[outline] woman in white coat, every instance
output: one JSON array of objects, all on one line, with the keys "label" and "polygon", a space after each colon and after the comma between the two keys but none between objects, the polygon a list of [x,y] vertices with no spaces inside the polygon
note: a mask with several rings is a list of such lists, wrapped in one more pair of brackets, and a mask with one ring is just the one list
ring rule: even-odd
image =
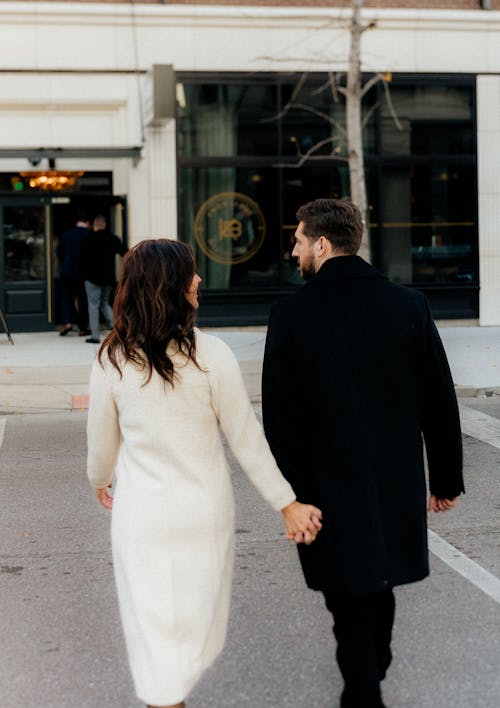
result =
[{"label": "woman in white coat", "polygon": [[[191,248],[181,242],[164,239],[139,242],[124,258],[114,306],[115,327],[105,340],[92,369],[88,423],[88,476],[103,507],[113,508],[111,528],[114,569],[121,617],[131,669],[138,697],[150,707],[181,708],[189,691],[223,648],[229,611],[234,541],[234,507],[230,472],[223,452],[221,429],[242,467],[267,502],[283,513],[288,540],[311,543],[321,527],[321,512],[315,507],[298,503],[291,487],[279,472],[249,402],[237,361],[225,343],[194,328],[199,281]],[[113,499],[105,491],[117,474]]]}]

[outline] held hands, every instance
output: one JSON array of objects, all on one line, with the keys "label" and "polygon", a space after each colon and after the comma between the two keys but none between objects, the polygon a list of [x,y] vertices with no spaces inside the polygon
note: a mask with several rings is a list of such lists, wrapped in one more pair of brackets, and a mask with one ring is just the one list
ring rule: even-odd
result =
[{"label": "held hands", "polygon": [[449,499],[439,499],[434,495],[430,494],[427,510],[437,512],[446,511],[452,509],[456,505],[458,498],[456,497]]},{"label": "held hands", "polygon": [[[113,497],[109,495],[106,488],[95,489],[96,496],[99,502],[104,508],[108,509],[112,509],[113,503]],[[110,488],[113,486],[109,483],[108,488]]]},{"label": "held hands", "polygon": [[315,539],[322,526],[321,522],[322,516],[322,512],[315,506],[295,501],[282,509],[286,531],[286,539],[298,543],[304,543],[309,546]]}]

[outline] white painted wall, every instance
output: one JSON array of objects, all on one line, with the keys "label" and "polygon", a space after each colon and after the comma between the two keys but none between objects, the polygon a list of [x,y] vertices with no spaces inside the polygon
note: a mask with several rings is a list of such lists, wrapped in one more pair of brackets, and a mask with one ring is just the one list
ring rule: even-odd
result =
[{"label": "white painted wall", "polygon": [[[281,66],[287,69],[322,70],[326,65],[341,68],[346,66],[348,10],[340,8],[291,8],[281,7],[141,5],[58,2],[0,2],[0,43],[3,68],[48,69],[148,69],[152,63],[172,63],[180,70],[274,70]],[[367,22],[375,19],[376,27],[364,35],[363,49],[365,69],[419,72],[496,72],[500,65],[500,44],[498,40],[500,12],[394,9],[366,9],[363,14]]]}]

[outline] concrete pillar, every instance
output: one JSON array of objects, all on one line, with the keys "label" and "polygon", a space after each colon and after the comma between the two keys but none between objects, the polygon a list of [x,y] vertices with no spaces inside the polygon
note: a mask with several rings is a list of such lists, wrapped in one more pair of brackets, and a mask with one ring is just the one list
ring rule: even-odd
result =
[{"label": "concrete pillar", "polygon": [[130,243],[133,244],[145,238],[177,238],[177,195],[176,172],[176,129],[175,120],[171,119],[165,125],[147,127],[145,133],[145,144],[142,160],[130,171],[129,204]]},{"label": "concrete pillar", "polygon": [[500,148],[500,76],[478,76],[477,81],[478,149],[479,235],[480,304],[480,325],[500,325]]}]

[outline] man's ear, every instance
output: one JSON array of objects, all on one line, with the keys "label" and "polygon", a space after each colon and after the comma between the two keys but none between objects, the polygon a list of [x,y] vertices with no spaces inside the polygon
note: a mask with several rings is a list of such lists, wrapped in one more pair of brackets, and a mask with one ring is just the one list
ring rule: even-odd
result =
[{"label": "man's ear", "polygon": [[330,255],[332,248],[331,242],[324,236],[320,236],[315,243],[316,245],[316,252],[319,257],[324,257]]}]

